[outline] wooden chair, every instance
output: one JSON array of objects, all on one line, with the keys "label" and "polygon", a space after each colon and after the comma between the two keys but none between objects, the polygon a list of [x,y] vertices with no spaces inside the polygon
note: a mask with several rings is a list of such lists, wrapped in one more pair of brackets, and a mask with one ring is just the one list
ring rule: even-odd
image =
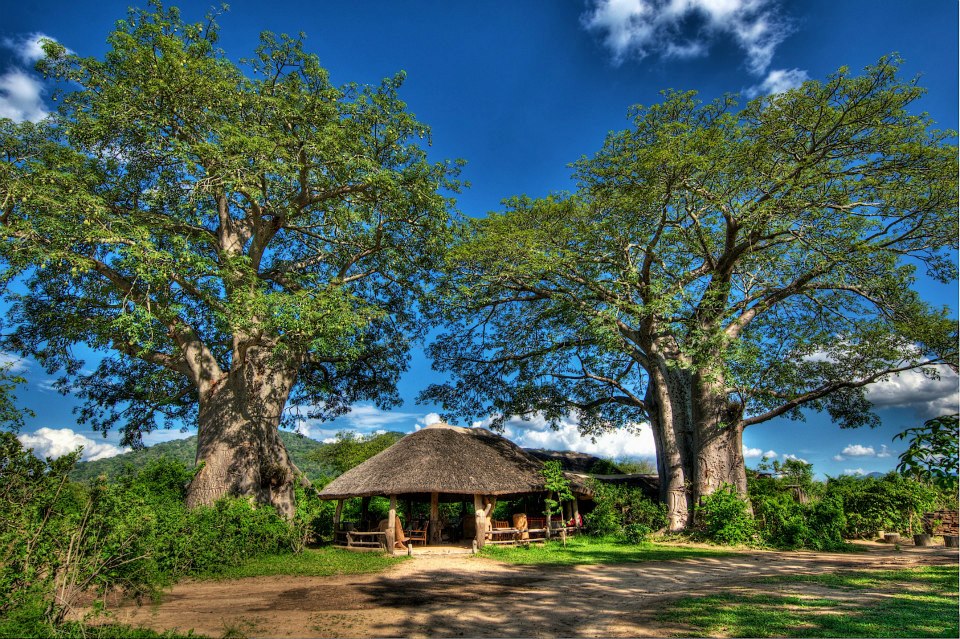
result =
[{"label": "wooden chair", "polygon": [[427,541],[428,527],[421,522],[412,521],[411,524],[411,529],[407,531],[407,539],[410,543],[419,542],[423,545],[427,545]]}]

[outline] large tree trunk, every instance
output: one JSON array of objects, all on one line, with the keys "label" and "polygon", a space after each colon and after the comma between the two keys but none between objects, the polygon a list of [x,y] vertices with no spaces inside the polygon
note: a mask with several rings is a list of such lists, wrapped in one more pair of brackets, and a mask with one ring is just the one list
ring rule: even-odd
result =
[{"label": "large tree trunk", "polygon": [[690,396],[684,373],[661,362],[660,366],[655,367],[651,372],[647,400],[656,447],[658,472],[660,479],[660,496],[663,503],[667,505],[668,527],[670,531],[679,531],[687,526],[689,517],[689,496],[687,488],[692,467],[689,463],[689,436]]},{"label": "large tree trunk", "polygon": [[203,465],[188,488],[187,506],[210,505],[223,496],[229,495],[251,497],[258,503],[273,505],[284,517],[291,518],[295,510],[294,487],[298,472],[291,461],[279,436],[278,429],[283,410],[296,377],[296,367],[274,361],[266,347],[251,347],[229,374],[201,395],[198,429],[197,465]]},{"label": "large tree trunk", "polygon": [[699,503],[701,498],[712,493],[724,485],[730,485],[744,498],[747,494],[747,484],[743,454],[742,439],[743,428],[742,411],[739,405],[729,401],[723,383],[708,376],[697,375],[694,383],[693,448],[694,454],[690,460],[693,465],[691,501],[693,505]]}]

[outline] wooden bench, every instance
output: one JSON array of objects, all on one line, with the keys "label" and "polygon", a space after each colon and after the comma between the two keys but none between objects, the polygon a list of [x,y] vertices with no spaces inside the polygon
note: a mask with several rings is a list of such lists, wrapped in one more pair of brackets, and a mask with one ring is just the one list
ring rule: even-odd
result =
[{"label": "wooden bench", "polygon": [[334,545],[339,547],[346,548],[353,550],[387,551],[387,537],[385,532],[375,531],[368,532],[349,530],[342,530],[335,533]]}]

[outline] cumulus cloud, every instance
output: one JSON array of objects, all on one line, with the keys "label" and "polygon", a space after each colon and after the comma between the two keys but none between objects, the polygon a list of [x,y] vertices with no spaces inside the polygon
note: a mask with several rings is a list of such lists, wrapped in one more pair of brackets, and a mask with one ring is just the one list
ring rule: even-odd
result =
[{"label": "cumulus cloud", "polygon": [[795,460],[805,464],[810,463],[806,459],[799,457],[793,454],[785,454],[782,456],[784,460]]},{"label": "cumulus cloud", "polygon": [[764,451],[760,448],[750,448],[743,444],[743,455],[745,459],[764,458],[773,459],[777,457],[777,453],[773,450]]},{"label": "cumulus cloud", "polygon": [[960,405],[960,377],[947,366],[940,366],[936,368],[939,379],[932,379],[917,370],[907,371],[891,376],[887,380],[870,384],[867,388],[867,397],[877,408],[904,407],[913,409],[919,418],[926,419],[940,415],[958,412]]},{"label": "cumulus cloud", "polygon": [[867,474],[865,470],[861,468],[854,469],[844,469],[842,475],[848,475],[863,476]]},{"label": "cumulus cloud", "polygon": [[21,373],[26,371],[29,367],[27,360],[16,355],[5,351],[0,351],[0,370],[5,370],[10,373]]},{"label": "cumulus cloud", "polygon": [[848,457],[863,457],[886,458],[891,456],[891,453],[886,445],[882,445],[878,451],[873,446],[864,446],[860,444],[852,444],[845,447],[841,452],[833,458],[836,461],[843,461]]},{"label": "cumulus cloud", "polygon": [[0,118],[9,118],[16,122],[30,121],[36,122],[45,118],[48,114],[42,98],[44,92],[42,83],[38,78],[19,69],[13,69],[0,76]]},{"label": "cumulus cloud", "polygon": [[586,29],[600,34],[606,47],[611,51],[614,63],[619,64],[629,57],[640,59],[657,54],[666,58],[689,58],[707,55],[711,43],[722,37],[729,38],[745,53],[747,70],[758,75],[766,71],[777,47],[790,32],[789,24],[777,13],[774,0],[593,0],[581,20]]},{"label": "cumulus cloud", "polygon": [[805,70],[795,69],[775,69],[770,71],[762,82],[747,89],[745,92],[748,97],[755,97],[761,95],[775,94],[782,93],[799,86],[810,78]]},{"label": "cumulus cloud", "polygon": [[[542,416],[537,415],[526,421],[516,417],[507,421],[504,428],[503,435],[521,447],[554,450],[569,450],[609,458],[655,458],[654,442],[652,432],[648,424],[641,424],[617,430],[594,437],[580,435],[577,419],[572,415],[561,422],[557,430],[552,429]],[[488,419],[472,423],[474,427],[489,427],[492,419]]]},{"label": "cumulus cloud", "polygon": [[858,444],[853,444],[845,447],[841,452],[841,454],[853,457],[872,457],[877,455],[873,447],[869,447]]},{"label": "cumulus cloud", "polygon": [[415,430],[418,430],[436,423],[439,423],[443,421],[438,413],[432,412],[417,420],[415,427]]},{"label": "cumulus cloud", "polygon": [[106,442],[98,442],[68,428],[54,429],[43,427],[32,433],[19,434],[18,438],[24,447],[33,449],[34,454],[40,457],[48,457],[57,458],[75,451],[78,447],[83,447],[81,459],[85,461],[92,461],[112,457],[127,452],[130,448],[122,448]]}]

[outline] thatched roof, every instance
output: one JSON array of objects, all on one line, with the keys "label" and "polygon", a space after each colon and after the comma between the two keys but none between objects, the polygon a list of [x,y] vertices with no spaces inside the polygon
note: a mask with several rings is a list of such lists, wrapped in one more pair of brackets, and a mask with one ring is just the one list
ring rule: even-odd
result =
[{"label": "thatched roof", "polygon": [[[331,499],[383,495],[405,495],[437,493],[452,495],[517,495],[544,491],[544,480],[540,473],[542,463],[508,440],[485,429],[456,427],[443,424],[435,424],[404,437],[392,446],[335,479],[319,493],[322,498]],[[574,492],[581,492],[578,481]]]}]

